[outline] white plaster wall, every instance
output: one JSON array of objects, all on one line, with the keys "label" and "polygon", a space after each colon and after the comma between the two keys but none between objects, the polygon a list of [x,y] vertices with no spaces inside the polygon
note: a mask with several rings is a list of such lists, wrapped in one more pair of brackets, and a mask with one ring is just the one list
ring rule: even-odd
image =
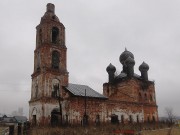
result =
[{"label": "white plaster wall", "polygon": [[53,109],[58,108],[59,110],[59,104],[58,103],[54,104],[51,104],[48,103],[44,104],[45,113],[44,114],[45,117],[51,117],[51,113]]},{"label": "white plaster wall", "polygon": [[39,121],[40,117],[41,117],[43,112],[42,111],[42,104],[38,103],[34,103],[36,104],[30,104],[29,109],[29,120],[32,121],[33,115],[36,115],[37,123]]},{"label": "white plaster wall", "polygon": [[[139,122],[142,122],[144,119],[144,113],[142,112],[134,112],[121,109],[116,109],[118,110],[113,110],[110,112],[108,112],[108,118],[106,118],[106,122],[107,120],[110,121],[111,119],[111,115],[114,114],[118,116],[119,122],[121,122],[121,118],[122,114],[124,117],[124,121],[127,121],[125,120],[129,121],[129,119],[130,115],[131,115],[133,122],[137,122],[137,115],[139,118]],[[105,115],[104,113],[103,115]]]}]

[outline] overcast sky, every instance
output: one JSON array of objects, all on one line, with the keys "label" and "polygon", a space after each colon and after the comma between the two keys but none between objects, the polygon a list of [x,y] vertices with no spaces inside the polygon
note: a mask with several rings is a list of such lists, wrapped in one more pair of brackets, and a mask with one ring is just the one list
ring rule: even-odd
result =
[{"label": "overcast sky", "polygon": [[36,30],[35,27],[40,23],[40,19],[44,14],[46,10],[46,4],[51,3],[55,4],[55,13],[66,28],[66,41],[68,57],[67,61],[69,74],[69,82],[88,85],[97,91],[101,93],[103,89],[102,84],[108,81],[108,75],[105,68],[111,63],[115,66],[119,73],[123,69],[119,61],[120,54],[124,51],[125,47],[135,55],[135,73],[140,74],[138,67],[144,61],[150,65],[149,78],[155,81],[156,95],[157,103],[159,107],[159,114],[163,116],[165,107],[172,107],[176,115],[180,115],[180,78],[180,15],[180,0],[104,0],[44,0],[0,0],[0,60],[1,64],[0,69],[0,113],[10,113],[20,107],[24,107],[24,114],[27,115],[29,106],[28,102],[30,98],[31,84],[31,75],[33,71]]}]

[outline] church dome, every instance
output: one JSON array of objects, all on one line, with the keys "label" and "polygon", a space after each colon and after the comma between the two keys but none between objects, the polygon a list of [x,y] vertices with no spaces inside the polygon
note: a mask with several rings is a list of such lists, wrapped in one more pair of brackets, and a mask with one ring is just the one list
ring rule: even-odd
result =
[{"label": "church dome", "polygon": [[116,70],[115,66],[110,63],[108,67],[106,69],[107,72],[115,72]]},{"label": "church dome", "polygon": [[139,70],[141,71],[145,70],[148,71],[149,69],[149,65],[144,62],[139,66]]},{"label": "church dome", "polygon": [[134,67],[135,63],[135,62],[133,58],[129,56],[124,62],[127,66],[129,65],[133,65]]},{"label": "church dome", "polygon": [[120,55],[119,59],[122,65],[123,64],[124,66],[124,63],[128,57],[132,57],[130,58],[134,59],[134,55],[129,51],[125,48],[125,51]]}]

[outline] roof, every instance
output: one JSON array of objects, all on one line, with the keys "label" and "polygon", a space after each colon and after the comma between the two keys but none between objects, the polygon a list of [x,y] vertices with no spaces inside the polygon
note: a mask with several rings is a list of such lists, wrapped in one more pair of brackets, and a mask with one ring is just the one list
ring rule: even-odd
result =
[{"label": "roof", "polygon": [[17,120],[13,117],[6,117],[2,119],[1,123],[17,123]]},{"label": "roof", "polygon": [[23,116],[14,116],[14,117],[17,121],[18,123],[22,123],[27,122],[27,117]]},{"label": "roof", "polygon": [[[123,72],[121,72],[117,77],[116,75],[116,79],[126,78],[127,76],[127,74]],[[134,77],[140,79],[141,79],[141,76],[135,73],[134,72]]]},{"label": "roof", "polygon": [[[114,80],[119,80],[120,78],[120,80],[127,77],[127,74],[123,72],[122,72],[114,78],[116,79]],[[134,77],[138,79],[142,80],[141,76],[135,73],[134,74],[133,78]],[[149,82],[155,82],[151,79],[148,79]]]},{"label": "roof", "polygon": [[86,91],[86,95],[87,97],[100,98],[106,99],[108,98],[103,95],[97,92],[88,86],[87,85],[73,84],[69,83],[67,87],[65,87],[69,92],[76,96],[86,97],[85,96],[85,89]]}]

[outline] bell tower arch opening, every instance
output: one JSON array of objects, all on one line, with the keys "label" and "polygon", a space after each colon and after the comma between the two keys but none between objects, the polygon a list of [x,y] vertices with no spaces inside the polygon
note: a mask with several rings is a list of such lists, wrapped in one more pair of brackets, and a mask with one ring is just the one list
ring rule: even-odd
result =
[{"label": "bell tower arch opening", "polygon": [[59,60],[60,55],[58,51],[53,51],[52,54],[52,68],[55,69],[59,69],[60,59]]},{"label": "bell tower arch opening", "polygon": [[57,27],[53,27],[52,30],[52,35],[51,40],[52,38],[52,43],[57,44],[59,41],[59,29]]}]

